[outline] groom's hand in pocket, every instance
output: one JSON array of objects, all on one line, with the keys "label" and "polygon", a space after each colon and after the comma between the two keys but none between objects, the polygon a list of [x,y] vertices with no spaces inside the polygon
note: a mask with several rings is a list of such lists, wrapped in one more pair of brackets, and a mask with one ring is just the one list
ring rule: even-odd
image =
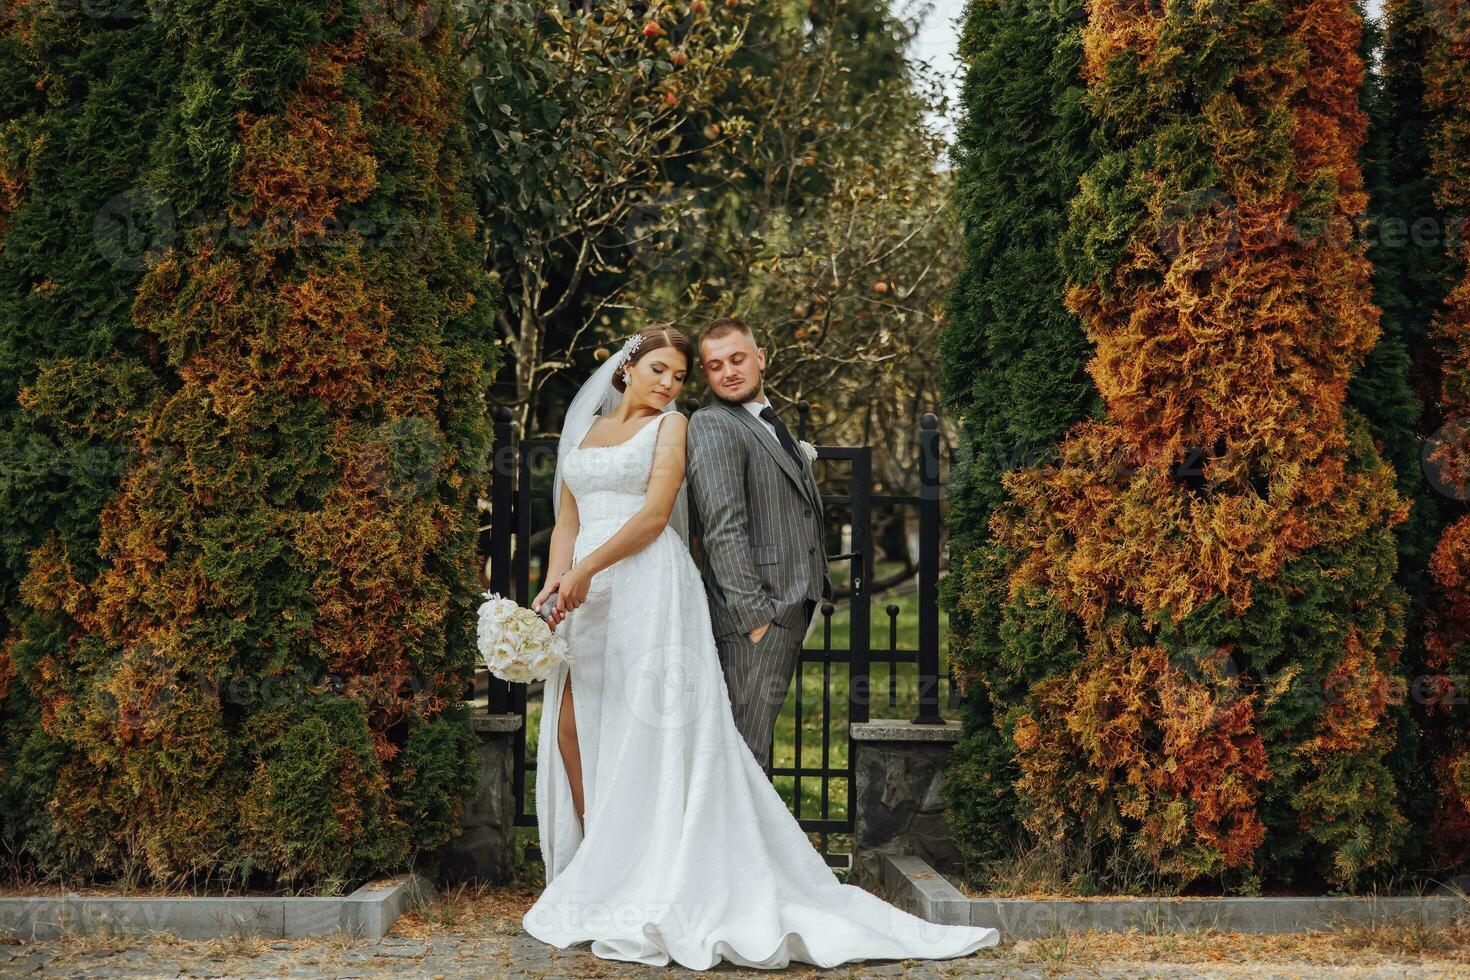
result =
[{"label": "groom's hand in pocket", "polygon": [[750,632],[748,636],[752,643],[759,643],[770,627],[771,623],[768,623]]}]

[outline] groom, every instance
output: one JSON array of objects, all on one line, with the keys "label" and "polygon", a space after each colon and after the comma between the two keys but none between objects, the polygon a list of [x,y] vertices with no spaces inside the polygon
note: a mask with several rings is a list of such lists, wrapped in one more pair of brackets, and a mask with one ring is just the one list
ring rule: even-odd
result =
[{"label": "groom", "polygon": [[773,727],[797,664],[804,638],[818,601],[830,594],[819,491],[810,465],[790,431],[768,403],[762,386],[766,359],[749,326],[740,318],[728,317],[712,320],[698,337],[701,369],[715,400],[692,415],[687,434],[687,474],[691,500],[700,520],[704,578],[716,640],[737,728],[768,775]]}]

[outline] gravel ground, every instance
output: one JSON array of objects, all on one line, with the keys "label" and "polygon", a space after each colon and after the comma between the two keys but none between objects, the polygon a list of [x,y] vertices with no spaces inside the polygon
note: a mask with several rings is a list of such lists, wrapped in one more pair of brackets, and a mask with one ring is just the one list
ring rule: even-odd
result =
[{"label": "gravel ground", "polygon": [[[410,978],[700,976],[678,967],[659,969],[599,960],[583,947],[556,951],[523,932],[519,920],[537,893],[529,887],[458,890],[433,907],[402,916],[388,936],[374,942],[342,939],[290,940],[241,939],[188,942],[162,936],[151,939],[80,937],[41,943],[0,942],[0,977]],[[968,976],[1037,977],[1384,977],[1470,977],[1470,929],[1433,931],[1382,929],[1299,935],[1264,936],[1207,932],[1190,934],[1078,933],[1041,940],[1007,941],[959,961],[873,961],[824,971],[797,965],[781,973],[786,976],[884,976],[917,979]],[[766,975],[721,964],[711,973]]]}]

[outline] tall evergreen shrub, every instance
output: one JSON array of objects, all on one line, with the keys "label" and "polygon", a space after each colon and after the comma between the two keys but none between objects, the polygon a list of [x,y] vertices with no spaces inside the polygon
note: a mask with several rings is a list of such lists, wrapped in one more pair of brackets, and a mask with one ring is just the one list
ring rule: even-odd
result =
[{"label": "tall evergreen shrub", "polygon": [[1460,5],[1427,5],[1422,13],[1431,31],[1425,66],[1425,101],[1433,122],[1429,132],[1430,171],[1433,176],[1436,202],[1448,220],[1449,291],[1436,313],[1429,347],[1440,368],[1433,404],[1434,419],[1439,425],[1428,451],[1431,480],[1443,498],[1447,526],[1435,547],[1429,564],[1434,586],[1426,619],[1427,683],[1422,691],[1430,717],[1427,726],[1437,797],[1430,835],[1437,859],[1448,868],[1463,870],[1470,861],[1470,714],[1465,701],[1470,684],[1470,516],[1465,505],[1470,499],[1470,17]]},{"label": "tall evergreen shrub", "polygon": [[994,857],[1021,829],[1013,786],[1017,776],[1011,739],[1014,711],[1032,681],[1066,667],[1066,656],[1033,656],[1012,632],[1017,624],[1003,616],[1009,552],[992,542],[987,520],[1003,499],[1002,475],[1043,461],[1073,423],[1100,410],[1084,366],[1091,350],[1077,317],[1065,308],[1059,246],[1078,179],[1095,157],[1081,76],[1083,3],[1040,5],[1004,0],[973,0],[966,9],[960,50],[967,67],[962,95],[963,115],[953,153],[957,204],[964,219],[965,263],[952,292],[942,346],[946,409],[963,425],[948,488],[951,568],[943,597],[950,614],[951,662],[964,689],[964,739],[956,748],[947,785],[950,821],[957,841],[972,859]]},{"label": "tall evergreen shrub", "polygon": [[1089,102],[1105,151],[1083,178],[1067,237],[1068,307],[1079,315],[1097,352],[1088,367],[1108,412],[1069,431],[1057,465],[1007,476],[1008,501],[993,520],[997,542],[1016,553],[1003,603],[1017,656],[1065,662],[1062,671],[1033,683],[1014,728],[1025,826],[1045,842],[1068,848],[1073,868],[1105,884],[1184,888],[1211,879],[1226,889],[1353,887],[1392,870],[1408,830],[1385,758],[1396,741],[1390,711],[1402,691],[1403,598],[1397,585],[1395,529],[1408,511],[1362,417],[1344,404],[1348,385],[1380,333],[1364,246],[1354,231],[1367,203],[1359,157],[1368,122],[1361,106],[1360,16],[1351,1],[1230,4],[1173,0],[1159,5],[1091,4],[1084,36]]},{"label": "tall evergreen shrub", "polygon": [[[457,704],[474,659],[476,501],[487,475],[490,432],[483,395],[497,360],[490,323],[497,293],[486,277],[464,181],[463,87],[448,4],[358,5],[193,0],[152,9],[114,56],[164,88],[134,165],[149,247],[115,330],[135,336],[138,365],[50,367],[16,395],[24,410],[60,429],[79,427],[126,449],[115,491],[92,499],[95,540],[50,532],[25,555],[22,622],[6,644],[25,698],[36,704],[55,776],[43,799],[48,846],[63,871],[99,877],[128,874],[162,882],[222,875],[331,889],[390,868],[448,839],[474,783],[473,737]],[[70,152],[82,160],[106,139],[80,125]],[[73,205],[87,223],[104,202],[87,195]],[[92,128],[131,114],[95,106]],[[26,199],[3,246],[12,254]],[[46,235],[79,232],[79,217]],[[74,98],[87,87],[70,83],[56,91]],[[125,411],[92,408],[109,397]]]}]

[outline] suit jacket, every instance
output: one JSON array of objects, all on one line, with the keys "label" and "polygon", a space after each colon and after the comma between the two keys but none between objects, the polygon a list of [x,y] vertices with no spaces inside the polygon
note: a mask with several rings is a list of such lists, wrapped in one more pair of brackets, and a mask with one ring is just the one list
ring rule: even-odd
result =
[{"label": "suit jacket", "polygon": [[819,601],[829,593],[820,494],[809,462],[794,460],[767,427],[742,406],[716,400],[692,414],[687,435],[687,474],[690,500],[701,525],[702,569],[716,637],[747,633],[769,622],[804,630],[809,617],[808,601]]}]

